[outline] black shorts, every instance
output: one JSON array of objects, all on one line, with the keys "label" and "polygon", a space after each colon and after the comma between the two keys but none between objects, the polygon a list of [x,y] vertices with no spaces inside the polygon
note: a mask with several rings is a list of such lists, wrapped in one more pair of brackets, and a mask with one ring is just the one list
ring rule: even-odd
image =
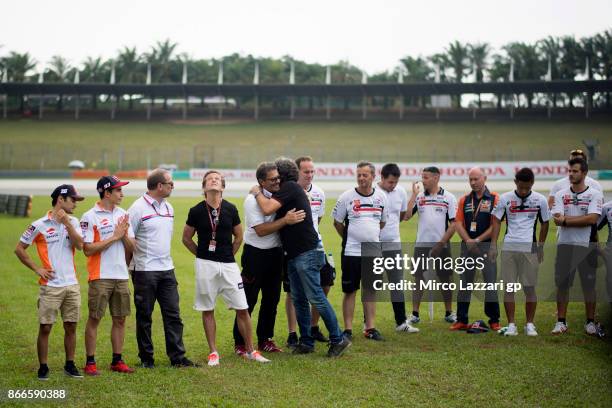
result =
[{"label": "black shorts", "polygon": [[[445,265],[444,258],[451,258],[451,253],[450,248],[446,247],[441,252],[440,257],[431,257],[429,261],[433,263],[432,267],[436,270],[436,273],[439,279],[443,281],[448,281],[452,279],[453,269],[451,268],[446,268]],[[429,254],[432,248],[426,247],[415,247],[414,256],[415,259],[422,256],[425,258],[429,257]],[[427,269],[422,267],[415,270],[414,277],[415,275],[415,281],[422,281],[424,278],[424,273]],[[433,262],[431,261],[432,259],[436,260]]]},{"label": "black shorts", "polygon": [[593,245],[586,247],[576,245],[562,244],[558,244],[555,262],[555,283],[558,289],[568,289],[572,287],[575,275],[577,269],[579,273],[583,289],[594,289],[596,284],[597,252]]},{"label": "black shorts", "polygon": [[[327,257],[325,254],[325,263],[320,271],[320,277],[321,287],[330,287],[334,285],[334,281],[336,276],[336,271],[334,267],[329,264]],[[287,258],[285,257],[283,265],[283,289],[285,293],[290,293],[290,284],[287,272]]]},{"label": "black shorts", "polygon": [[373,257],[349,256],[344,255],[341,260],[342,278],[342,289],[343,293],[353,293],[361,288],[361,281],[364,280],[364,290],[369,289],[373,290],[374,273],[373,272]]}]

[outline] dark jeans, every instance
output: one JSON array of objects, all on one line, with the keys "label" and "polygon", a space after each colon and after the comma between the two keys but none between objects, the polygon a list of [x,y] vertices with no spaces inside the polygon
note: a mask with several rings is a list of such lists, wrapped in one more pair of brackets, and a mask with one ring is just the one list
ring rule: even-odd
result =
[{"label": "dark jeans", "polygon": [[[500,316],[500,310],[497,291],[493,290],[485,291],[485,298],[484,309],[485,313],[489,319],[489,323],[495,323],[499,322]],[[471,297],[471,291],[467,290],[460,290],[457,297],[457,321],[466,324],[469,322],[468,315]],[[496,264],[486,260],[482,271],[483,277],[483,281],[487,283],[495,283],[497,276],[497,269]],[[467,283],[474,283],[476,268],[466,268],[465,272],[460,275],[460,281],[464,287]],[[474,258],[482,255],[472,254],[468,252],[464,244],[462,244],[461,256],[465,258]],[[489,243],[481,243],[478,247],[481,254],[486,254],[489,249]]]},{"label": "dark jeans", "polygon": [[185,350],[182,338],[183,326],[180,316],[178,285],[173,269],[165,271],[134,271],[132,275],[134,287],[134,302],[136,309],[136,330],[139,356],[142,361],[153,360],[154,350],[151,334],[152,316],[156,300],[160,305],[165,335],[166,352],[171,362],[178,361],[184,357]]},{"label": "dark jeans", "polygon": [[[256,331],[259,344],[274,337],[274,330],[278,304],[280,299],[283,265],[283,252],[281,248],[261,249],[245,244],[243,250],[241,258],[243,283],[248,306],[249,315],[251,314],[257,303],[260,290],[262,295]],[[244,345],[244,340],[239,332],[236,319],[235,318],[233,332],[235,345]]]}]

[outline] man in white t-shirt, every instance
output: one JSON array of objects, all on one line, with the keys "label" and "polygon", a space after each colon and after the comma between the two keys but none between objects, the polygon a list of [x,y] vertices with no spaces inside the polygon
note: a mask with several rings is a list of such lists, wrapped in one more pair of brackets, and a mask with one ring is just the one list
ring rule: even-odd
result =
[{"label": "man in white t-shirt", "polygon": [[[451,257],[449,243],[455,231],[454,221],[457,213],[457,201],[454,195],[439,186],[440,172],[436,166],[423,168],[422,175],[423,192],[419,192],[417,182],[413,182],[412,195],[408,204],[408,210],[404,219],[409,220],[414,214],[419,214],[419,220],[415,248],[414,258],[439,258],[446,259]],[[417,287],[413,292],[413,309],[410,324],[417,324],[420,320],[419,309],[423,292],[419,287],[420,282],[424,280],[424,267],[411,272],[414,274]],[[458,317],[452,312],[452,290],[440,290],[445,304],[445,322],[454,323]],[[452,281],[453,270],[444,267],[447,262],[441,262],[442,268],[436,270],[439,282],[448,283]],[[438,265],[440,262],[433,262]]]},{"label": "man in white t-shirt", "polygon": [[[362,243],[380,243],[380,232],[384,227],[387,219],[385,194],[373,186],[375,175],[375,166],[368,162],[360,162],[357,166],[357,187],[346,191],[339,197],[332,214],[336,230],[342,239],[342,258],[341,262],[343,299],[344,336],[351,339],[356,296],[356,292],[360,289],[362,277],[364,281],[363,298],[373,297],[373,289],[367,276],[362,276],[362,270],[371,274],[373,258],[362,256]],[[376,340],[383,340],[382,336],[375,326],[376,302],[363,300],[363,304],[365,319],[365,329],[363,333],[367,339]]]},{"label": "man in white t-shirt", "polygon": [[[279,352],[283,351],[273,342],[274,330],[277,313],[277,306],[280,299],[281,286],[284,258],[280,237],[278,231],[285,226],[301,222],[305,219],[304,211],[289,211],[284,217],[277,219],[275,214],[265,216],[252,193],[248,194],[244,202],[244,210],[246,227],[243,250],[241,258],[242,276],[249,314],[253,312],[261,291],[261,301],[256,332],[258,339],[258,349],[267,352]],[[264,162],[259,165],[256,171],[256,177],[264,195],[269,197],[280,189],[280,178],[275,164],[271,162]],[[233,332],[236,354],[244,356],[246,352],[245,341],[239,330],[238,323],[235,318]]]},{"label": "man in white t-shirt", "polygon": [[609,201],[603,205],[601,215],[598,222],[598,229],[600,230],[607,226],[608,228],[608,237],[606,243],[602,245],[602,253],[606,267],[606,277],[608,300],[612,307],[612,201]]},{"label": "man in white t-shirt", "polygon": [[[548,205],[551,209],[554,203],[554,198],[557,192],[570,187],[571,183],[568,175],[556,181],[551,188],[548,199]],[[568,161],[577,158],[582,158],[588,165],[588,159],[585,152],[579,149],[571,150]],[[588,176],[587,176],[584,181],[586,185],[603,193],[602,185],[596,180]]]},{"label": "man in white t-shirt", "polygon": [[[403,187],[398,185],[401,173],[399,167],[394,163],[388,163],[383,166],[381,170],[381,181],[377,184],[381,191],[386,195],[387,201],[387,221],[380,234],[380,240],[382,244],[383,258],[393,258],[402,253],[400,231],[400,223],[405,217],[408,207],[408,196],[406,191]],[[420,330],[413,327],[407,319],[406,314],[404,296],[403,291],[392,291],[390,293],[396,326],[396,332],[416,333]],[[399,282],[404,278],[402,269],[396,268],[388,271],[389,282]]]},{"label": "man in white t-shirt", "polygon": [[[532,170],[528,168],[521,168],[515,175],[516,190],[502,194],[498,204],[493,211],[492,250],[494,251],[500,231],[501,221],[505,219],[507,227],[502,250],[502,279],[506,284],[520,282],[524,291],[526,299],[526,319],[525,334],[529,336],[537,336],[534,320],[537,303],[536,290],[539,264],[543,262],[543,246],[547,237],[550,215],[546,199],[542,194],[532,191],[535,178]],[[514,292],[504,292],[504,304],[509,325],[499,330],[500,334],[507,336],[517,336],[518,332],[515,322],[515,305]],[[539,236],[536,244],[536,229],[539,220],[541,226]],[[492,252],[492,259],[495,259],[496,252]]]},{"label": "man in white t-shirt", "polygon": [[581,280],[585,304],[586,314],[585,330],[588,335],[597,335],[599,326],[595,323],[596,297],[595,284],[596,252],[594,247],[591,243],[591,236],[592,226],[596,224],[602,212],[603,196],[601,192],[586,185],[585,181],[588,171],[588,166],[585,160],[581,158],[576,158],[569,161],[569,178],[571,186],[558,192],[555,196],[554,204],[552,210],[553,219],[559,230],[557,242],[557,251],[555,263],[555,281],[557,288],[557,312],[558,320],[552,332],[554,334],[564,334],[568,329],[566,316],[569,299],[569,290],[572,286],[576,270],[578,270]]}]

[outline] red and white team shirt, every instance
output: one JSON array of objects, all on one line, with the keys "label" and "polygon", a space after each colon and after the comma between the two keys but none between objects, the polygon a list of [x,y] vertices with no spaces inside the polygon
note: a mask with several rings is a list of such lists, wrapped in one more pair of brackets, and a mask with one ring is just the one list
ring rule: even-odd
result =
[{"label": "red and white team shirt", "polygon": [[430,195],[427,191],[418,193],[412,212],[414,214],[418,212],[419,216],[416,243],[426,247],[431,246],[440,241],[450,224],[455,219],[457,212],[457,201],[455,196],[441,187],[438,192]]},{"label": "red and white team shirt", "polygon": [[[54,287],[63,287],[78,284],[74,259],[75,251],[66,227],[62,224],[54,220],[50,211],[47,215],[33,222],[21,236],[20,241],[25,244],[30,245],[34,244],[36,248],[43,267],[54,271],[54,276],[52,280],[39,279],[39,284]],[[77,218],[69,216],[70,222],[80,236],[81,233]]]},{"label": "red and white team shirt", "polygon": [[[574,192],[571,187],[559,191],[555,196],[554,204],[551,213],[553,214],[561,214],[565,216],[582,216],[590,214],[594,214],[601,215],[603,204],[603,196],[601,192],[588,186],[583,192]],[[558,233],[557,244],[570,244],[584,246],[588,246],[590,241],[592,226],[576,227],[567,227],[559,226]]]},{"label": "red and white team shirt", "polygon": [[[89,276],[88,281],[100,279],[114,279],[125,280],[129,279],[128,269],[126,264],[124,244],[120,241],[116,241],[106,249],[87,258],[87,267]],[[83,232],[84,243],[94,243],[104,241],[110,238],[114,233],[115,227],[119,222],[120,218],[127,214],[125,210],[119,207],[114,207],[112,211],[108,211],[102,208],[98,202],[94,207],[85,213],[81,219],[81,228]],[[131,224],[128,231],[129,238],[134,238],[134,233]]]},{"label": "red and white team shirt", "polygon": [[319,229],[319,219],[323,217],[325,213],[325,193],[321,188],[316,185],[312,183],[309,189],[306,190],[306,193],[309,199],[312,215],[313,225],[318,235],[320,242],[322,239]]}]

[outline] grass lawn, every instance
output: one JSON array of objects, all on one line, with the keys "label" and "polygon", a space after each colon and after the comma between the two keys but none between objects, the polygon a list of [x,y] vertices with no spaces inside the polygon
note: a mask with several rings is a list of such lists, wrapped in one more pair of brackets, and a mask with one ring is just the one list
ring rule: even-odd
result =
[{"label": "grass lawn", "polygon": [[356,162],[360,160],[408,162],[551,160],[563,159],[572,148],[583,147],[583,139],[595,139],[600,141],[599,160],[592,162],[594,169],[612,163],[612,123],[602,122],[524,122],[458,123],[312,122],[252,122],[221,124],[178,124],[163,122],[93,122],[20,120],[16,121],[0,121],[0,169],[66,169],[68,162],[75,159],[84,160],[88,167],[134,169],[154,167],[161,163],[176,163],[182,169],[206,166],[232,168],[254,168],[259,162],[283,155],[294,157],[306,154],[312,155],[318,162]]},{"label": "grass lawn", "polygon": [[[2,216],[0,244],[4,258],[0,266],[3,281],[0,291],[0,402],[15,406],[24,404],[6,401],[7,389],[66,389],[70,405],[84,406],[385,406],[465,406],[469,404],[500,406],[609,406],[612,396],[612,348],[610,342],[588,337],[583,332],[583,306],[578,303],[571,305],[568,317],[571,332],[561,338],[548,334],[555,322],[554,303],[540,303],[536,317],[540,337],[504,338],[491,333],[475,336],[451,332],[442,320],[443,307],[436,305],[436,321],[420,323],[421,333],[415,335],[395,334],[391,305],[379,303],[377,325],[388,341],[375,344],[357,335],[352,348],[342,358],[331,360],[325,357],[326,347],[318,345],[316,354],[306,356],[272,355],[273,363],[261,366],[233,356],[232,322],[234,312],[226,311],[221,300],[217,311],[218,340],[221,356],[221,368],[171,369],[164,353],[163,331],[158,308],[154,314],[153,334],[158,367],[153,370],[141,369],[129,376],[110,372],[110,318],[104,318],[99,329],[97,358],[102,375],[96,378],[70,379],[62,373],[64,357],[61,325],[57,324],[51,335],[49,364],[51,371],[50,381],[41,384],[36,378],[37,361],[35,345],[38,327],[36,305],[38,287],[35,275],[19,263],[12,250],[30,220]],[[192,309],[194,295],[193,258],[181,244],[180,237],[188,209],[197,202],[194,198],[175,198],[176,220],[173,252],[180,292],[185,344],[188,357],[205,364],[208,352],[199,313]],[[77,364],[82,367],[85,359],[83,335],[87,301],[87,277],[84,254],[77,253],[77,263],[83,296],[82,318],[78,328]],[[138,365],[134,314],[128,318],[124,356],[129,365]],[[340,240],[333,228],[330,217],[326,216],[321,224],[324,241],[339,265]],[[276,326],[276,341],[283,345],[287,334],[283,294]],[[47,197],[35,197],[32,219],[42,216],[51,202]],[[341,311],[340,277],[329,295],[335,310]],[[414,240],[416,222],[402,223],[403,241]],[[482,304],[473,303],[471,321],[483,317]],[[95,201],[91,197],[77,207],[77,217],[91,207]],[[609,304],[601,304],[599,316],[609,322]],[[362,311],[358,304],[354,326],[359,330]],[[524,323],[524,311],[517,307],[519,329]],[[122,206],[126,209],[134,199],[127,196]],[[155,125],[137,125],[143,129],[154,129]],[[38,259],[32,247],[29,255]],[[241,200],[233,201],[241,209]],[[33,123],[31,129],[41,125]]]}]

